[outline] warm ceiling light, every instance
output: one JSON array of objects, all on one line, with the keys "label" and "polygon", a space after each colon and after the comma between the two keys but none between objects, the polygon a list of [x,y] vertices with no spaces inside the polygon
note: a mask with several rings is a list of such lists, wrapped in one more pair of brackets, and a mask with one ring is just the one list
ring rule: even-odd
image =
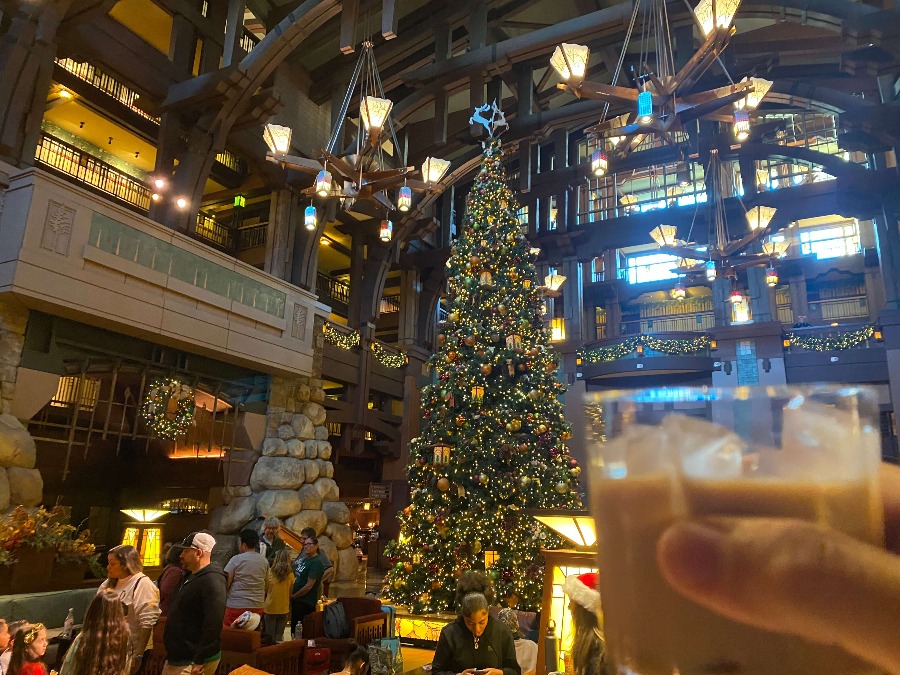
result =
[{"label": "warm ceiling light", "polygon": [[165,180],[161,178],[157,178],[154,180],[154,184],[156,188],[161,190],[161,189],[165,188],[166,184]]},{"label": "warm ceiling light", "polygon": [[120,511],[129,516],[135,520],[142,523],[151,522],[170,512],[166,510],[152,509],[124,509]]},{"label": "warm ceiling light", "polygon": [[776,271],[774,267],[770,265],[766,270],[766,274],[765,278],[767,286],[772,287],[777,286],[779,279]]},{"label": "warm ceiling light", "polygon": [[73,97],[73,93],[68,90],[64,88],[59,90],[59,95],[61,98],[68,99],[72,99]]},{"label": "warm ceiling light", "polygon": [[274,154],[286,154],[290,148],[292,132],[290,127],[273,124],[266,124],[264,128],[264,139],[270,150]]},{"label": "warm ceiling light", "polygon": [[[773,82],[762,78],[758,78],[754,77],[749,80],[752,84],[752,91],[749,92],[746,97],[735,102],[735,107],[739,109],[755,110],[759,105],[772,87]],[[748,80],[745,77],[743,81]]]},{"label": "warm ceiling light", "polygon": [[733,116],[733,130],[735,138],[740,142],[746,141],[750,134],[750,124],[749,113],[745,110],[735,110]]},{"label": "warm ceiling light", "polygon": [[434,157],[428,157],[423,163],[421,169],[422,179],[429,184],[438,183],[443,178],[450,166],[450,161]]},{"label": "warm ceiling light", "polygon": [[606,174],[608,167],[608,158],[605,152],[598,148],[592,153],[591,168],[592,172],[595,177],[601,177]]},{"label": "warm ceiling light", "polygon": [[673,246],[676,241],[677,226],[665,225],[660,224],[648,233],[660,247],[665,246]]},{"label": "warm ceiling light", "polygon": [[389,99],[370,96],[365,96],[360,111],[361,120],[363,125],[370,134],[377,133],[384,127],[393,104]]},{"label": "warm ceiling light", "polygon": [[764,253],[768,256],[775,258],[779,258],[784,256],[789,246],[789,243],[784,241],[775,242],[771,241],[763,242],[762,247]]},{"label": "warm ceiling light", "polygon": [[590,52],[588,46],[566,43],[557,46],[550,60],[550,64],[557,72],[563,80],[576,85],[584,79]]},{"label": "warm ceiling light", "polygon": [[324,246],[330,246],[331,242],[329,239],[324,236],[323,235],[320,239],[320,244]]},{"label": "warm ceiling light", "polygon": [[544,280],[545,292],[544,294],[550,297],[558,296],[560,293],[560,289],[567,278],[566,276],[555,274],[548,274]]},{"label": "warm ceiling light", "polygon": [[176,206],[180,209],[185,209],[188,205],[188,201],[187,199],[183,197],[179,197],[176,201]]},{"label": "warm ceiling light", "polygon": [[743,295],[740,290],[735,289],[730,293],[729,299],[732,304],[736,304],[741,303],[744,299]]},{"label": "warm ceiling light", "polygon": [[593,547],[597,541],[596,529],[594,520],[589,513],[581,511],[571,511],[560,509],[535,509],[524,512],[556,532],[580,548],[586,548]]},{"label": "warm ceiling light", "polygon": [[682,281],[678,281],[673,290],[672,294],[674,299],[679,300],[683,300],[686,296],[686,289],[684,284]]},{"label": "warm ceiling light", "polygon": [[304,211],[304,222],[305,228],[309,231],[314,231],[317,227],[317,213],[316,208],[312,205],[308,205]]},{"label": "warm ceiling light", "polygon": [[160,196],[158,193],[152,193],[151,196],[152,201],[159,201],[161,197]]},{"label": "warm ceiling light", "polygon": [[734,16],[740,4],[741,0],[701,0],[693,11],[701,26],[704,36],[708,36],[716,29],[726,29],[730,27]]},{"label": "warm ceiling light", "polygon": [[765,206],[756,206],[747,211],[746,215],[748,224],[751,230],[765,229],[769,224],[777,210],[776,208]]}]

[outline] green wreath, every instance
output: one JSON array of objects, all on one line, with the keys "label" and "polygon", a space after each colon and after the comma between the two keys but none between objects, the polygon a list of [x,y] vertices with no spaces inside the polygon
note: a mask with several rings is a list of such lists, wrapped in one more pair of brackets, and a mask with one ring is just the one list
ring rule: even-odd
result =
[{"label": "green wreath", "polygon": [[143,410],[143,416],[148,426],[160,437],[172,440],[184,433],[193,420],[195,408],[194,391],[191,387],[175,379],[155,381],[151,386],[144,403]]}]

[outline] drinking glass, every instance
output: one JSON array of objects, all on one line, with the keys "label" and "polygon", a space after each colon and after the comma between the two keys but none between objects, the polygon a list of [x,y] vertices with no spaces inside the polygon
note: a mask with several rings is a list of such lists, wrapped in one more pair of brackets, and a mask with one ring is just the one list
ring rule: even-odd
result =
[{"label": "drinking glass", "polygon": [[591,501],[598,532],[600,582],[607,653],[617,675],[867,675],[878,671],[840,649],[739,624],[697,605],[668,587],[656,564],[656,545],[663,532],[676,521],[715,516],[752,516],[802,519],[835,529],[868,543],[883,546],[883,512],[877,482],[880,448],[877,395],[868,388],[818,385],[806,387],[711,389],[676,388],[588,393],[585,403]]}]

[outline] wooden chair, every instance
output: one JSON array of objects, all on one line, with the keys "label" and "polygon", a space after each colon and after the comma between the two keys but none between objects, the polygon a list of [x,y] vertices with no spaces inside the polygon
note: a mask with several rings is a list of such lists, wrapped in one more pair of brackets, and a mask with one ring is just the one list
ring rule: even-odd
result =
[{"label": "wooden chair", "polygon": [[350,630],[350,636],[346,638],[327,638],[324,629],[324,616],[322,611],[313,612],[304,618],[302,635],[304,640],[314,639],[317,645],[331,649],[331,671],[339,671],[343,669],[344,663],[353,646],[365,647],[373,640],[387,636],[387,614],[381,611],[381,601],[376,598],[358,597],[340,597],[335,601],[343,603]]}]

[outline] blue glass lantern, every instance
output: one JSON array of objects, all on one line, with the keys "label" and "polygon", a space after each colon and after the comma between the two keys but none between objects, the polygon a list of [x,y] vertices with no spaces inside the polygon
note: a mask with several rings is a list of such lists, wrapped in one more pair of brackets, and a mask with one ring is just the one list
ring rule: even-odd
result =
[{"label": "blue glass lantern", "polygon": [[403,186],[399,189],[398,200],[398,210],[402,212],[406,212],[410,210],[412,199],[412,190],[407,186]]},{"label": "blue glass lantern", "polygon": [[648,124],[653,120],[654,114],[652,94],[650,91],[643,91],[638,94],[637,107],[638,121],[642,124]]},{"label": "blue glass lantern", "polygon": [[715,280],[717,275],[716,266],[715,261],[710,260],[705,263],[706,278],[709,282]]},{"label": "blue glass lantern", "polygon": [[305,208],[304,215],[304,224],[307,230],[312,231],[316,230],[317,226],[317,209],[312,205],[310,205]]}]

